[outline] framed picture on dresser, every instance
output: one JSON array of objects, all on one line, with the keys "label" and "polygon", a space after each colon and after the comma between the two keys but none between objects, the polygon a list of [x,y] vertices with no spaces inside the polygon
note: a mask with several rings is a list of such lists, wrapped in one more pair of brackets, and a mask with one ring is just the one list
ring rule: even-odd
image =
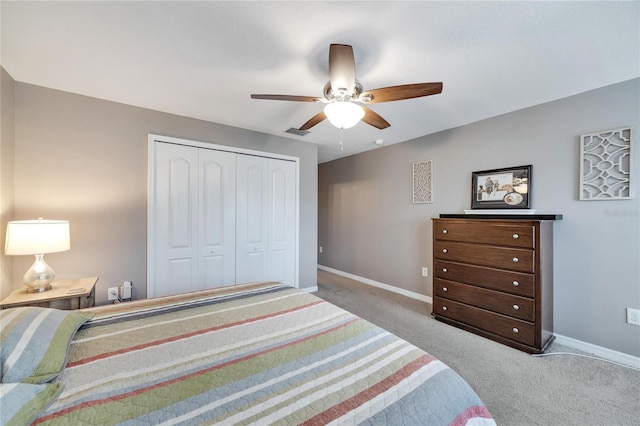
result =
[{"label": "framed picture on dresser", "polygon": [[471,209],[530,209],[532,165],[521,166],[472,172]]}]

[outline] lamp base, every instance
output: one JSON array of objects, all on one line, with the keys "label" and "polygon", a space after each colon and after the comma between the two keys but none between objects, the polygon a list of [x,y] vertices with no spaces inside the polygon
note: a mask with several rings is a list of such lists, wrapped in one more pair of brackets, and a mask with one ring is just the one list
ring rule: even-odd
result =
[{"label": "lamp base", "polygon": [[55,280],[55,274],[52,268],[44,261],[43,254],[36,254],[34,263],[31,267],[25,274],[23,278],[23,282],[27,288],[27,293],[32,293],[43,292],[51,289],[52,287],[50,283]]},{"label": "lamp base", "polygon": [[29,293],[37,293],[47,291],[52,289],[52,285],[50,284],[36,285],[38,284],[26,284],[26,292]]}]

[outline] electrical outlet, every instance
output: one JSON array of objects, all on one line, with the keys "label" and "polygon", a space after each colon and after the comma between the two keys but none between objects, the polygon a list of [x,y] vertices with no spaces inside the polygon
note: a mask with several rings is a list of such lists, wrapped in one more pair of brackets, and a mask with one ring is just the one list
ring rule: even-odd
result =
[{"label": "electrical outlet", "polygon": [[110,301],[117,300],[119,294],[118,287],[109,287],[108,290],[108,300]]},{"label": "electrical outlet", "polygon": [[428,268],[426,267],[422,267],[422,271],[421,272],[423,277],[427,277],[428,275]]},{"label": "electrical outlet", "polygon": [[640,310],[631,308],[626,308],[627,319],[627,323],[635,325],[640,325]]},{"label": "electrical outlet", "polygon": [[321,246],[319,246],[319,253],[323,253],[323,247]]}]

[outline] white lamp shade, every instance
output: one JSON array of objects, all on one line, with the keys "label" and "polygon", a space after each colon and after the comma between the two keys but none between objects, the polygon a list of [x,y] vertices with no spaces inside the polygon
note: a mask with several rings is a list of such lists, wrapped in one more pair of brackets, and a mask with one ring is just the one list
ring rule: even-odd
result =
[{"label": "white lamp shade", "polygon": [[40,220],[11,221],[7,225],[5,252],[8,255],[27,255],[42,254],[65,251],[70,249],[70,243],[69,222],[62,220]]},{"label": "white lamp shade", "polygon": [[338,101],[327,104],[324,108],[324,112],[331,124],[341,129],[346,129],[354,126],[363,118],[365,113],[362,107],[354,103],[346,101]]}]

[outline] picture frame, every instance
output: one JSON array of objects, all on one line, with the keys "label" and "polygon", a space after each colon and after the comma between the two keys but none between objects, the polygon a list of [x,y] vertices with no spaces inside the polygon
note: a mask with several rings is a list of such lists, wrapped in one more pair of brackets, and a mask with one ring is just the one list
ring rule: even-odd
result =
[{"label": "picture frame", "polygon": [[471,197],[471,209],[530,209],[530,204],[532,189],[532,165],[521,166],[472,172]]}]

